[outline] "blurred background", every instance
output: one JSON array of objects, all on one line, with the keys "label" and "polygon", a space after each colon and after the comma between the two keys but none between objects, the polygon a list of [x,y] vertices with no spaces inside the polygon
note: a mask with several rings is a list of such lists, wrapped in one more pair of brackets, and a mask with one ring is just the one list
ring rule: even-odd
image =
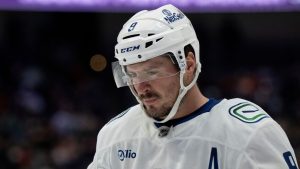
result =
[{"label": "blurred background", "polygon": [[[134,4],[135,0],[127,1],[95,1],[15,0],[1,0],[0,5],[0,169],[84,169],[92,160],[94,154],[97,134],[101,127],[112,118],[136,102],[128,88],[117,89],[112,76],[111,63],[114,59],[114,47],[118,33],[125,22],[136,12],[142,9],[151,9],[160,5],[159,1],[147,2]],[[218,99],[240,97],[255,102],[266,110],[283,128],[287,134],[294,149],[299,163],[300,153],[300,18],[299,0],[285,1],[275,0],[261,1],[249,0],[248,4],[236,3],[231,0],[223,0],[221,5],[217,6],[217,0],[211,0],[212,4],[201,4],[199,0],[187,5],[187,1],[178,1],[177,5],[183,10],[193,23],[201,44],[200,55],[203,68],[198,81],[201,90],[206,96]],[[79,3],[88,1],[89,5]]]}]

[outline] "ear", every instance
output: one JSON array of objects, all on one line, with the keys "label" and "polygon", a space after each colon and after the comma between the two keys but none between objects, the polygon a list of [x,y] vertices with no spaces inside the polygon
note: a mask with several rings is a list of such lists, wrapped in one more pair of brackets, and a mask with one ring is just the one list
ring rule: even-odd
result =
[{"label": "ear", "polygon": [[192,52],[188,52],[187,56],[186,57],[186,69],[184,77],[184,81],[185,85],[186,85],[190,84],[194,77],[194,76],[196,69],[196,59],[193,53]]},{"label": "ear", "polygon": [[193,53],[192,52],[188,52],[188,53],[186,57],[186,64],[187,64],[186,68],[186,72],[193,74],[194,74],[194,73],[196,69],[196,59]]}]

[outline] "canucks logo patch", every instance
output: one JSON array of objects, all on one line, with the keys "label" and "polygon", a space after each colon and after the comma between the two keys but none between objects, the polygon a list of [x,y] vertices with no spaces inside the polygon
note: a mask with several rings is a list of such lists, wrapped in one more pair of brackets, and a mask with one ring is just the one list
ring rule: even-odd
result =
[{"label": "canucks logo patch", "polygon": [[248,102],[243,102],[231,107],[229,110],[229,114],[238,119],[244,122],[249,123],[255,123],[265,118],[267,118],[269,117],[267,113],[262,110],[258,108],[254,105]]}]

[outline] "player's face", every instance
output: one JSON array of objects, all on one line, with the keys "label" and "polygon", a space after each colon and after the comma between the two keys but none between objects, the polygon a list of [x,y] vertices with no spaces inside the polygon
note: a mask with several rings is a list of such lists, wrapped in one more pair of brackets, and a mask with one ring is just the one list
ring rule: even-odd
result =
[{"label": "player's face", "polygon": [[[143,104],[147,114],[151,117],[161,119],[167,116],[172,108],[174,103],[177,98],[180,85],[179,82],[179,72],[178,70],[171,60],[169,56],[159,56],[147,61],[127,66],[127,71],[132,74],[134,74],[137,78],[134,80],[142,82],[138,83],[134,82],[133,87]],[[141,74],[141,78],[144,78],[145,74],[151,76],[154,74],[163,74],[168,76],[161,76],[157,75],[158,78],[147,78],[151,80],[146,81],[137,77]]]}]

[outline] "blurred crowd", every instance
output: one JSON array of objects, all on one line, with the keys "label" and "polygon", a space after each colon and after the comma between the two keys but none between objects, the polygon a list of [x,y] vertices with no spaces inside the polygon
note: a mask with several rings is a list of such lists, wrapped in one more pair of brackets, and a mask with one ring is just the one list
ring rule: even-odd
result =
[{"label": "blurred crowd", "polygon": [[[120,112],[136,102],[128,89],[116,89],[109,65],[101,72],[94,72],[89,66],[89,60],[91,56],[81,56],[82,53],[88,53],[89,49],[80,51],[80,55],[75,53],[79,51],[74,41],[70,47],[71,42],[60,42],[60,39],[51,43],[51,35],[47,35],[47,30],[28,31],[41,25],[37,24],[19,24],[25,21],[17,17],[4,21],[4,15],[0,19],[0,60],[0,169],[84,169],[92,159],[95,151],[97,133],[103,125]],[[300,66],[299,61],[280,68],[271,65],[240,69],[231,68],[224,72],[221,67],[219,72],[210,72],[207,63],[213,63],[204,59],[204,69],[199,78],[198,84],[205,95],[219,99],[226,98],[240,97],[255,102],[266,110],[285,130],[295,150],[299,162],[300,156],[300,72]],[[72,36],[65,31],[67,37],[59,33],[65,39]],[[38,17],[34,20],[47,23]],[[111,45],[109,50],[114,50]],[[50,26],[46,24],[42,28]],[[42,33],[44,37],[39,37]],[[41,45],[45,40],[45,44]]]},{"label": "blurred crowd", "polygon": [[[66,76],[63,81],[45,74],[41,69],[29,67],[16,71],[11,71],[9,75],[13,77],[16,73],[20,81],[6,81],[1,83],[1,87],[0,100],[1,104],[0,109],[0,166],[4,169],[50,169],[55,168],[60,169],[67,169],[72,168],[77,169],[86,167],[88,162],[92,159],[95,148],[95,140],[98,131],[108,119],[107,115],[103,112],[114,108],[106,107],[104,108],[107,95],[102,92],[106,90],[94,91],[98,89],[97,82],[90,80],[80,80],[71,84],[68,82],[70,77]],[[107,98],[112,104],[113,100]],[[99,97],[94,96],[99,93]],[[74,76],[79,75],[75,72]],[[23,67],[24,65],[18,65]]]}]

